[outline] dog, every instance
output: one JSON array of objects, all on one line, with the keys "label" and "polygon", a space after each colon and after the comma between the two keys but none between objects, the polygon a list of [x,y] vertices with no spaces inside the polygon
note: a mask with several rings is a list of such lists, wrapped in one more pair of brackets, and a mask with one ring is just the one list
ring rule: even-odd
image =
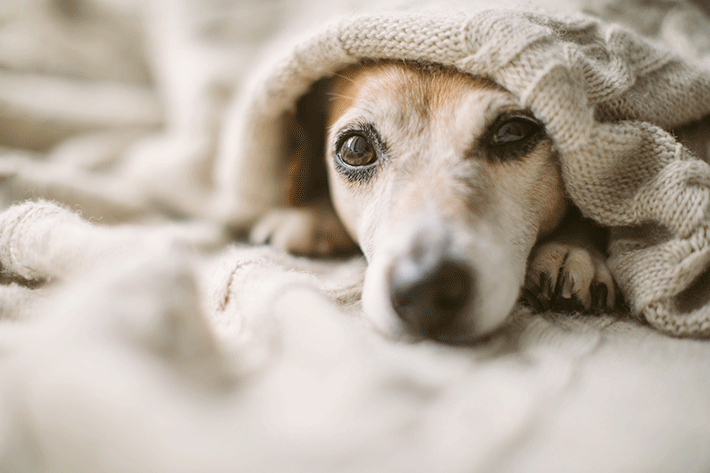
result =
[{"label": "dog", "polygon": [[[542,122],[512,94],[492,81],[439,65],[390,61],[371,61],[349,67],[314,89],[310,103],[300,103],[301,115],[293,118],[294,135],[300,138],[321,134],[314,149],[308,149],[307,139],[296,140],[296,163],[324,163],[327,182],[313,188],[327,189],[329,195],[304,197],[308,205],[274,210],[255,225],[250,235],[253,243],[268,243],[290,252],[321,255],[333,254],[359,245],[368,263],[363,291],[363,308],[377,328],[385,332],[463,345],[496,332],[505,322],[520,297],[539,312],[547,309],[589,311],[615,308],[619,292],[606,263],[604,230],[584,219],[566,196],[556,149]],[[321,154],[319,159],[304,159],[308,153]]]}]

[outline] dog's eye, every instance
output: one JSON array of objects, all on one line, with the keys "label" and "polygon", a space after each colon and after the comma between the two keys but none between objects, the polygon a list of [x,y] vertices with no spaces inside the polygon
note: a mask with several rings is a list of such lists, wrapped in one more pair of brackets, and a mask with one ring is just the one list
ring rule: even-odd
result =
[{"label": "dog's eye", "polygon": [[363,183],[374,177],[380,168],[383,161],[387,154],[387,146],[380,136],[376,128],[371,123],[363,122],[356,122],[340,130],[335,137],[334,155],[333,164],[334,168],[343,178],[352,183]]},{"label": "dog's eye", "polygon": [[491,138],[491,145],[496,146],[502,146],[523,141],[533,136],[539,132],[541,128],[539,124],[531,119],[516,117],[505,122],[496,129]]},{"label": "dog's eye", "polygon": [[543,125],[525,112],[503,113],[490,127],[481,143],[483,147],[479,149],[491,160],[495,162],[504,162],[523,158],[536,147],[545,136]]},{"label": "dog's eye", "polygon": [[349,166],[358,167],[366,166],[373,163],[376,158],[376,153],[374,148],[368,139],[363,136],[358,134],[354,134],[344,140],[340,146],[338,153],[342,161]]}]

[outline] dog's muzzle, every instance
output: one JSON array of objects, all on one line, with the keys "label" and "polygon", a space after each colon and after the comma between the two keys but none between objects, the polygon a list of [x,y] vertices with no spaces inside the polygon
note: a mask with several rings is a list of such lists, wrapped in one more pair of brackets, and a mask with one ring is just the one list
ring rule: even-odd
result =
[{"label": "dog's muzzle", "polygon": [[474,295],[474,271],[468,264],[450,256],[439,249],[427,252],[417,251],[399,257],[393,263],[389,277],[389,284],[391,303],[396,313],[414,333],[435,339],[443,339],[456,338],[456,329],[460,321],[470,308]]}]

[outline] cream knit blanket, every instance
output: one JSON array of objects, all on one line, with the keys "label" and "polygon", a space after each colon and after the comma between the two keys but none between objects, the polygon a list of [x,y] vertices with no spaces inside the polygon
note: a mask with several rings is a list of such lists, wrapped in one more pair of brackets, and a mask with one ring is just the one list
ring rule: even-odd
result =
[{"label": "cream knit blanket", "polygon": [[[709,471],[710,467],[710,373],[707,317],[706,244],[708,168],[661,129],[683,124],[708,112],[710,19],[687,1],[560,0],[549,15],[524,1],[500,11],[488,2],[463,1],[456,7],[404,7],[385,13],[381,0],[226,1],[220,0],[1,0],[0,13],[0,472],[429,472]],[[469,347],[397,343],[373,331],[359,304],[365,261],[315,261],[232,243],[234,234],[283,199],[282,116],[313,81],[361,57],[425,58],[489,76],[512,90],[545,121],[561,152],[568,192],[588,215],[613,228],[612,265],[632,308],[655,326],[614,315],[538,314],[516,308],[505,331],[488,342]]]},{"label": "cream knit blanket", "polygon": [[[234,180],[226,194],[237,195],[234,219],[248,221],[282,200],[285,169],[283,117],[313,82],[363,58],[377,58],[431,61],[489,78],[516,94],[544,123],[560,155],[563,178],[568,194],[585,215],[612,229],[609,265],[632,309],[661,331],[680,336],[710,336],[710,290],[702,277],[710,270],[710,167],[680,143],[667,130],[692,123],[710,114],[710,52],[705,41],[695,45],[687,38],[688,48],[675,52],[622,26],[579,14],[542,13],[539,9],[491,9],[488,2],[468,2],[462,10],[438,3],[435,8],[417,7],[351,16],[335,22],[292,47],[265,70],[238,111],[234,147],[226,154],[232,166],[227,175]],[[695,32],[688,21],[686,34],[708,31],[709,24],[697,22]],[[662,36],[664,22],[651,27],[647,34]],[[672,9],[665,21],[672,22]]]}]

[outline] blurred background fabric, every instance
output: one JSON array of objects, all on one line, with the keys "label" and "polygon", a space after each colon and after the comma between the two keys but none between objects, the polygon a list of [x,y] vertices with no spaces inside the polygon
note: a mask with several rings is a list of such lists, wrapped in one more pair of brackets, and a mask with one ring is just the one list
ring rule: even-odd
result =
[{"label": "blurred background fabric", "polygon": [[200,214],[210,193],[212,162],[221,114],[259,45],[278,29],[289,9],[283,1],[162,1],[6,0],[0,6],[0,167],[4,183],[0,196],[3,207],[16,200],[37,197],[55,199],[80,209],[84,215],[109,222],[136,218],[148,214],[185,217]]}]

